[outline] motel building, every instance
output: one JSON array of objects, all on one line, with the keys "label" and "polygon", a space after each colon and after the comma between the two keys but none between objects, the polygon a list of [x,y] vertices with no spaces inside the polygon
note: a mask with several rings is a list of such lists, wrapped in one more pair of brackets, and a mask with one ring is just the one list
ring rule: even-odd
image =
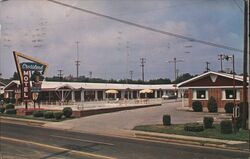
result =
[{"label": "motel building", "polygon": [[[123,84],[101,83],[93,83],[71,82],[61,82],[43,81],[41,91],[38,98],[41,103],[50,104],[57,104],[64,103],[68,104],[76,102],[99,101],[103,101],[109,99],[121,100],[126,99],[153,98],[160,98],[164,95],[170,94],[174,94],[177,90],[175,85],[171,84],[154,85],[132,84]],[[21,90],[20,81],[14,80],[5,86],[4,93],[4,98],[13,98],[17,101],[15,102],[20,104],[21,94]],[[143,94],[139,92],[144,89],[148,89],[153,91],[150,93],[145,93]],[[118,93],[110,94],[106,93],[107,90],[116,90]]]},{"label": "motel building", "polygon": [[[233,81],[233,76],[232,74],[213,72],[214,71],[210,71],[178,84],[178,88],[181,89],[188,89],[188,106],[192,108],[192,103],[195,101],[199,101],[202,103],[203,109],[204,111],[208,111],[207,108],[209,97],[213,96],[216,100],[218,107],[218,111],[221,112],[225,112],[224,107],[226,103],[235,101],[234,100]],[[235,75],[235,83],[236,95],[235,99],[236,103],[239,103],[243,101],[243,76],[241,76]],[[249,77],[248,79],[248,84],[249,82]]]}]

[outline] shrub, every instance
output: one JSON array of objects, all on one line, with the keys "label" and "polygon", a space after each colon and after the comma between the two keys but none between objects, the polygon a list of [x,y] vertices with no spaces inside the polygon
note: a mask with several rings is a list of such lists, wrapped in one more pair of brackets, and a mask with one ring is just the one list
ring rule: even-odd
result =
[{"label": "shrub", "polygon": [[44,115],[44,111],[42,110],[37,110],[33,111],[33,116],[36,117],[43,117]]},{"label": "shrub", "polygon": [[43,112],[45,113],[43,114],[45,118],[54,118],[54,115],[52,111],[45,111],[47,112]]},{"label": "shrub", "polygon": [[203,125],[202,125],[198,123],[187,123],[189,124],[185,124],[184,129],[186,131],[196,132],[200,132],[204,130],[204,129]]},{"label": "shrub", "polygon": [[213,124],[214,120],[213,117],[204,117],[203,120],[203,124],[205,129],[210,128],[214,127],[213,126]]},{"label": "shrub", "polygon": [[224,108],[226,113],[233,113],[234,103],[230,102],[228,103],[226,103]]},{"label": "shrub", "polygon": [[5,109],[4,107],[0,107],[0,113],[4,113]]},{"label": "shrub", "polygon": [[211,96],[208,101],[208,105],[207,105],[209,113],[210,112],[217,112],[218,110],[217,102],[216,102],[215,98]]},{"label": "shrub", "polygon": [[232,132],[232,122],[229,120],[223,120],[224,121],[221,121],[220,125],[222,135],[223,134],[231,134]]},{"label": "shrub", "polygon": [[6,109],[5,112],[7,114],[16,114],[16,109]]},{"label": "shrub", "polygon": [[202,112],[203,111],[202,104],[200,101],[195,101],[192,103],[192,107],[194,111],[195,112]]},{"label": "shrub", "polygon": [[171,125],[171,116],[169,115],[163,115],[163,124],[164,126],[168,126]]},{"label": "shrub", "polygon": [[63,115],[67,118],[69,118],[72,114],[73,112],[71,107],[65,107],[63,110]]},{"label": "shrub", "polygon": [[58,120],[62,118],[63,114],[62,112],[54,112],[54,117]]},{"label": "shrub", "polygon": [[15,108],[14,104],[10,103],[6,105],[5,108],[8,109],[14,109]]}]

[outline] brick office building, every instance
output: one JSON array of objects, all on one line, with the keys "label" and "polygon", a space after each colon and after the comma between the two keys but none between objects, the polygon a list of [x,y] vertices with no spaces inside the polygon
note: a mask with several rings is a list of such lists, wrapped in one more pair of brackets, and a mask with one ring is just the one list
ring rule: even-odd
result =
[{"label": "brick office building", "polygon": [[[213,96],[216,100],[218,107],[218,111],[220,112],[224,112],[224,108],[225,104],[229,102],[233,102],[235,97],[236,103],[238,103],[242,102],[243,98],[243,76],[241,76],[235,75],[235,83],[236,95],[234,98],[233,83],[233,76],[232,74],[213,72],[214,71],[210,71],[178,84],[178,88],[181,89],[183,88],[188,89],[188,93],[189,99],[188,98],[189,107],[192,107],[192,103],[195,101],[199,101],[201,102],[204,109],[202,110],[207,111],[207,105],[209,97]],[[249,83],[249,78],[248,81]]]}]

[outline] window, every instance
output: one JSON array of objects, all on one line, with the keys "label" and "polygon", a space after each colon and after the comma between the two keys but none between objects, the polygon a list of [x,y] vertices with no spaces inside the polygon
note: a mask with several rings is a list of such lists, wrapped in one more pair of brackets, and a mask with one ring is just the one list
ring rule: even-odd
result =
[{"label": "window", "polygon": [[193,99],[196,100],[196,99],[207,100],[208,98],[208,90],[204,89],[194,89],[193,92]]},{"label": "window", "polygon": [[197,90],[197,99],[206,99],[206,90]]},{"label": "window", "polygon": [[224,89],[222,92],[222,99],[225,100],[234,100],[232,99],[240,100],[240,90],[237,89],[237,91],[236,89],[234,94],[234,89]]},{"label": "window", "polygon": [[227,89],[229,90],[225,90],[225,93],[226,99],[235,99],[236,95],[236,91],[235,91],[232,89]]}]

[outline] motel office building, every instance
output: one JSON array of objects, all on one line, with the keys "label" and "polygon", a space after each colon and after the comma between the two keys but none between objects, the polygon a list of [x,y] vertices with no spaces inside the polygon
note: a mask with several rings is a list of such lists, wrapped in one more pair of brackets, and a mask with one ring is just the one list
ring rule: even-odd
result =
[{"label": "motel office building", "polygon": [[[207,106],[209,98],[209,97],[213,96],[216,100],[218,107],[218,111],[221,112],[225,112],[224,108],[225,104],[229,102],[233,102],[235,97],[236,104],[237,103],[239,103],[243,101],[243,76],[241,76],[235,75],[235,84],[236,94],[234,98],[234,94],[233,83],[234,83],[232,74],[213,72],[214,71],[210,71],[208,72],[200,75],[188,80],[178,84],[178,87],[181,88],[188,89],[188,94],[189,98],[188,99],[189,107],[192,107],[192,103],[195,101],[200,101],[202,104],[204,112],[205,111],[207,111]],[[248,81],[249,83],[249,78]]]},{"label": "motel office building", "polygon": [[[146,96],[148,98],[160,98],[164,95],[169,94],[173,94],[177,91],[176,87],[172,84],[153,85],[131,84],[123,84],[101,83],[93,83],[71,82],[59,82],[43,81],[41,91],[39,95],[39,101],[44,102],[48,104],[54,104],[57,102],[75,102],[96,101],[100,101],[108,99],[106,98],[121,99],[132,99],[145,98],[145,95],[146,94],[140,94],[140,90],[147,89],[153,90],[153,93],[148,93]],[[5,98],[14,98],[18,102],[21,97],[21,87],[19,81],[14,80],[7,85],[4,90],[4,94]],[[105,91],[112,89],[119,91],[117,94],[106,94]]]}]

